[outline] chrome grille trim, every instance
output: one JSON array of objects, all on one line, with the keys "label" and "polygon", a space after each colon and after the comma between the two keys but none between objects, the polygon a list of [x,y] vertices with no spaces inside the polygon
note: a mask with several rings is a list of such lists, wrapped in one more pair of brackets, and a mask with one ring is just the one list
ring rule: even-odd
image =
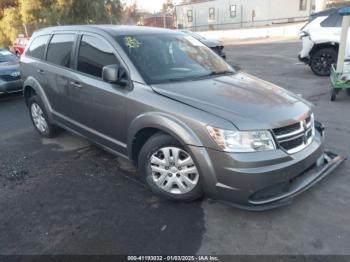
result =
[{"label": "chrome grille trim", "polygon": [[[293,154],[302,150],[312,143],[315,133],[314,122],[314,117],[312,113],[311,115],[302,121],[299,122],[299,129],[289,133],[281,135],[277,135],[275,131],[277,129],[272,129],[275,137],[278,145],[289,154]],[[279,132],[284,127],[278,128]],[[287,126],[285,128],[287,129],[291,126]],[[290,141],[289,145],[286,144]],[[302,140],[299,138],[303,138]],[[292,124],[295,125],[297,124]],[[310,134],[311,131],[311,136]]]}]

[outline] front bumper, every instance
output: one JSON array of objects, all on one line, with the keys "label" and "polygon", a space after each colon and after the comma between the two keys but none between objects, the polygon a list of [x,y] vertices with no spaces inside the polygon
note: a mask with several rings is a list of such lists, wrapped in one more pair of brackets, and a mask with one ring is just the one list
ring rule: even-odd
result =
[{"label": "front bumper", "polygon": [[224,59],[225,61],[226,59],[226,53],[222,51],[223,52],[218,53],[220,57]]},{"label": "front bumper", "polygon": [[343,162],[344,158],[328,152],[324,152],[324,148],[323,137],[319,131],[314,140],[307,148],[293,155],[289,155],[281,150],[250,153],[226,153],[210,149],[198,148],[192,148],[200,170],[203,175],[203,186],[205,191],[210,199],[221,201],[225,202],[243,209],[256,210],[265,210],[281,206],[290,203],[293,198],[309,188],[329,174],[338,166]]},{"label": "front bumper", "polygon": [[302,58],[300,54],[299,53],[298,58],[299,61],[304,63],[308,65],[310,64],[310,57],[309,56],[303,57]]},{"label": "front bumper", "polygon": [[302,42],[302,49],[298,55],[298,60],[308,65],[310,65],[310,55],[312,50],[314,46],[314,42],[311,40],[310,36],[305,36],[301,38]]},{"label": "front bumper", "polygon": [[210,49],[212,49],[212,50],[222,58],[225,60],[226,60],[226,54],[223,50],[223,47],[222,49],[220,48],[215,47]]},{"label": "front bumper", "polygon": [[13,81],[0,81],[0,94],[7,93],[21,92],[23,89],[23,81],[21,80],[17,80]]}]

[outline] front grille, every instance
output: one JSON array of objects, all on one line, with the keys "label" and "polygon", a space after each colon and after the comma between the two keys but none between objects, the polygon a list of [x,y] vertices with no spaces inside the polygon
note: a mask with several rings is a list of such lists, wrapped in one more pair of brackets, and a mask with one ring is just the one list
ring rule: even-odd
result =
[{"label": "front grille", "polygon": [[292,149],[297,147],[303,144],[304,140],[303,137],[300,137],[289,141],[283,142],[280,143],[280,146],[284,148],[286,150],[292,150]]},{"label": "front grille", "polygon": [[288,153],[291,154],[295,153],[303,149],[309,145],[312,141],[314,133],[314,119],[312,114],[304,120],[294,124],[283,127],[273,129],[273,132],[277,141],[278,145]]},{"label": "front grille", "polygon": [[299,128],[300,130],[300,124],[299,122],[285,127],[277,128],[276,128],[273,130],[276,136],[284,135],[287,134],[297,131]]},{"label": "front grille", "polygon": [[0,75],[0,79],[4,81],[8,81],[6,82],[20,80],[21,78],[21,76],[14,76],[16,77],[9,75]]}]

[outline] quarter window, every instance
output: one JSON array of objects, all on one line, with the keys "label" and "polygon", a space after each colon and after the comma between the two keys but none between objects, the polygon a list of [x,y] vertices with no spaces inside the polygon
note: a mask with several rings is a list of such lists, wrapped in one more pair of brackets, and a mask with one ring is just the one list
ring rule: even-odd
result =
[{"label": "quarter window", "polygon": [[211,20],[215,20],[215,8],[209,8],[209,19]]},{"label": "quarter window", "polygon": [[321,26],[324,27],[341,27],[342,20],[342,16],[336,12],[328,16],[325,20],[321,22]]},{"label": "quarter window", "polygon": [[40,59],[40,60],[44,59],[44,56],[46,45],[50,37],[50,35],[42,35],[44,36],[39,36],[36,38],[35,38],[26,52],[26,55],[30,56],[34,58]]},{"label": "quarter window", "polygon": [[56,34],[58,35],[54,35],[49,45],[48,50],[47,57],[47,61],[52,63],[58,65],[65,67],[70,67],[71,57],[72,50],[74,41],[76,36],[73,34]]},{"label": "quarter window", "polygon": [[236,5],[230,5],[230,17],[232,18],[236,17]]},{"label": "quarter window", "polygon": [[188,22],[192,22],[193,20],[193,14],[192,10],[188,10],[187,13]]},{"label": "quarter window", "polygon": [[97,38],[92,36],[84,35],[82,38],[80,45],[78,59],[78,71],[91,75],[101,78],[102,76],[102,70],[104,66],[108,65],[119,64],[118,60],[114,55],[112,47],[107,43]]},{"label": "quarter window", "polygon": [[304,11],[307,10],[307,0],[300,0],[299,5],[299,9],[300,11]]}]

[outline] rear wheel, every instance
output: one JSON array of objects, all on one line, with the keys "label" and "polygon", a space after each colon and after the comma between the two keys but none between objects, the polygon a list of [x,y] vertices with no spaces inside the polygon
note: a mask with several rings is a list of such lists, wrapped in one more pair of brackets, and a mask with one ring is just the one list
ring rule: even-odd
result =
[{"label": "rear wheel", "polygon": [[329,76],[331,71],[331,65],[336,63],[337,59],[337,52],[334,48],[328,47],[330,48],[322,48],[317,51],[312,55],[310,63],[311,68],[314,73],[319,76]]},{"label": "rear wheel", "polygon": [[336,99],[336,98],[338,91],[334,88],[332,88],[331,95],[331,101],[335,101]]},{"label": "rear wheel", "polygon": [[202,191],[199,171],[193,158],[180,143],[167,134],[157,133],[147,141],[141,150],[138,161],[141,172],[145,181],[152,191],[159,196],[168,200],[181,201],[192,201],[202,197]]},{"label": "rear wheel", "polygon": [[30,115],[30,117],[35,128],[41,136],[49,138],[53,137],[57,134],[60,129],[58,127],[51,123],[48,117],[47,113],[39,96],[35,95],[34,95],[29,98],[29,99],[28,103]]},{"label": "rear wheel", "polygon": [[349,97],[350,95],[350,88],[346,88],[346,92]]}]

